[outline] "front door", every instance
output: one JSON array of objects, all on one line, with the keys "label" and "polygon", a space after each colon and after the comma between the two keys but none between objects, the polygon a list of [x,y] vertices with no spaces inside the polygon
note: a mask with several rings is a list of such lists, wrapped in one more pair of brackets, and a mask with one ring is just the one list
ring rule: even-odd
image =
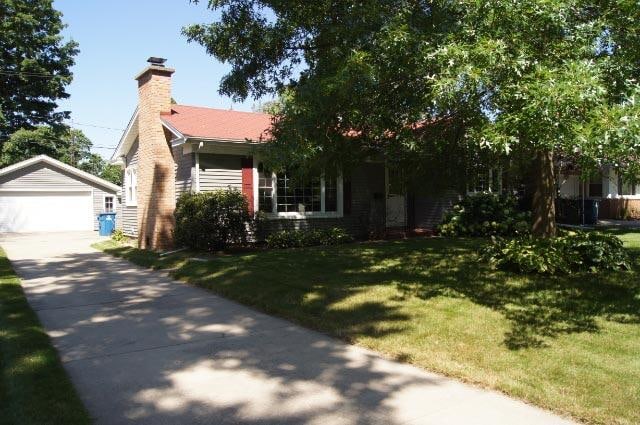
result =
[{"label": "front door", "polygon": [[387,168],[386,177],[387,183],[386,206],[386,227],[391,228],[406,227],[406,202],[405,187],[401,170],[396,167]]}]

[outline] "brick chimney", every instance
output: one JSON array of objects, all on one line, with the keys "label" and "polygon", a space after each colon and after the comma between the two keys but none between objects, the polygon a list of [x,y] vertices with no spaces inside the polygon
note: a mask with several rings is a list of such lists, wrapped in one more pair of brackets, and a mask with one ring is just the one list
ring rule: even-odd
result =
[{"label": "brick chimney", "polygon": [[152,57],[148,59],[149,65],[135,77],[138,83],[139,105],[138,103],[139,157],[137,171],[137,206],[138,246],[147,249],[165,249],[172,247],[173,239],[175,200],[175,174],[174,163],[170,145],[161,122],[160,114],[171,112],[171,76],[175,70],[164,66],[165,59]]}]

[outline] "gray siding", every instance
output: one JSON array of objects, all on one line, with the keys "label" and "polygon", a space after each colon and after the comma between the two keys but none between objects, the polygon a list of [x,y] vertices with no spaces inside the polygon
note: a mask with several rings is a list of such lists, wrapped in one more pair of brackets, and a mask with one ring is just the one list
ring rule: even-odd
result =
[{"label": "gray siding", "polygon": [[212,191],[218,189],[236,188],[242,190],[242,178],[241,157],[232,155],[199,154],[199,164],[200,172],[199,179],[201,192]]},{"label": "gray siding", "polygon": [[[127,236],[137,237],[137,206],[126,206],[126,197],[124,193],[124,186],[123,184],[122,207],[121,206],[120,223],[121,229]],[[126,156],[126,165],[129,166],[137,164],[139,155],[138,154],[138,139],[132,145]]]},{"label": "gray siding", "polygon": [[109,192],[101,188],[96,187],[93,191],[93,201],[94,223],[94,230],[98,230],[97,214],[104,212],[104,197],[107,195],[114,197],[114,210],[116,213],[116,226],[118,222],[118,213],[120,209],[119,205],[119,201],[117,196],[115,192]]},{"label": "gray siding", "polygon": [[175,184],[175,191],[176,201],[180,195],[186,192],[192,191],[192,186],[193,176],[195,172],[195,154],[191,153],[184,155],[182,146],[173,148],[173,154],[175,166],[175,173],[176,177]]},{"label": "gray siding", "polygon": [[123,205],[122,209],[121,220],[121,228],[124,233],[129,236],[137,237],[137,207],[133,206],[129,206]]},{"label": "gray siding", "polygon": [[9,190],[76,190],[91,190],[92,186],[87,182],[71,174],[43,163],[37,163],[4,176],[0,177],[0,189]]},{"label": "gray siding", "polygon": [[132,145],[129,151],[126,156],[126,164],[127,166],[132,165],[134,165],[138,163],[138,148],[139,144],[137,138],[136,140]]},{"label": "gray siding", "polygon": [[415,227],[417,228],[432,229],[437,227],[442,221],[444,214],[453,207],[460,197],[455,190],[449,190],[440,195],[427,197],[423,196],[416,196],[414,208],[415,214]]},{"label": "gray siding", "polygon": [[266,220],[260,227],[258,233],[258,239],[262,239],[270,233],[282,230],[297,229],[322,229],[336,227],[342,227],[358,238],[364,238],[384,232],[384,199],[385,187],[384,166],[381,164],[370,163],[360,166],[349,173],[345,173],[344,184],[346,188],[350,184],[351,199],[349,207],[348,196],[345,196],[344,215],[339,218],[316,218],[294,219],[276,218]]},{"label": "gray siding", "polygon": [[104,195],[108,193],[114,196],[116,211],[118,210],[116,191],[110,191],[100,185],[44,163],[37,163],[27,167],[23,168],[9,174],[0,177],[0,189],[21,191],[25,190],[30,191],[81,191],[92,192],[93,216],[94,230],[98,230],[97,214],[103,212],[103,203]]}]

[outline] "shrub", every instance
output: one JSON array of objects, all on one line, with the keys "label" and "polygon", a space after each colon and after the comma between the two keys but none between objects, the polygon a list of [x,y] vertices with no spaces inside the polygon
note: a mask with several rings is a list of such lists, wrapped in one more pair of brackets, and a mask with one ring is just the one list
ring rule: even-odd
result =
[{"label": "shrub", "polygon": [[117,229],[112,233],[111,238],[114,242],[120,243],[124,242],[127,238],[124,234],[122,230],[118,229]]},{"label": "shrub", "polygon": [[507,240],[496,239],[483,250],[482,257],[499,269],[514,271],[520,273],[530,273],[551,274],[583,272],[595,272],[611,270],[630,270],[630,261],[627,253],[623,247],[622,241],[615,236],[596,232],[571,232],[555,238],[546,239],[527,237]]},{"label": "shrub", "polygon": [[519,211],[518,202],[514,196],[491,193],[480,193],[465,197],[446,214],[439,228],[440,233],[444,236],[454,237],[459,236],[513,236],[529,234],[530,229],[530,213]]},{"label": "shrub", "polygon": [[290,230],[285,230],[273,233],[266,238],[266,243],[269,248],[288,248],[322,245],[336,245],[346,243],[353,241],[353,237],[342,228],[335,227],[330,229]]},{"label": "shrub", "polygon": [[234,189],[200,193],[185,193],[180,196],[177,202],[175,213],[176,224],[174,234],[176,243],[180,246],[185,246],[189,248],[209,251],[220,250],[231,244],[241,244],[246,243],[251,223],[251,218],[248,211],[248,205],[245,197],[240,191]]}]

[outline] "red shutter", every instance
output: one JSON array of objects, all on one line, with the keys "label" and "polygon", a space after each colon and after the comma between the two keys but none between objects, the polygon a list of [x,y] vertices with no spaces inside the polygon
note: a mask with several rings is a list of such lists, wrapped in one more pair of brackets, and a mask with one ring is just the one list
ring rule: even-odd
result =
[{"label": "red shutter", "polygon": [[241,159],[242,173],[242,192],[247,200],[248,204],[249,213],[252,214],[254,213],[254,202],[253,179],[253,157],[246,157]]}]

